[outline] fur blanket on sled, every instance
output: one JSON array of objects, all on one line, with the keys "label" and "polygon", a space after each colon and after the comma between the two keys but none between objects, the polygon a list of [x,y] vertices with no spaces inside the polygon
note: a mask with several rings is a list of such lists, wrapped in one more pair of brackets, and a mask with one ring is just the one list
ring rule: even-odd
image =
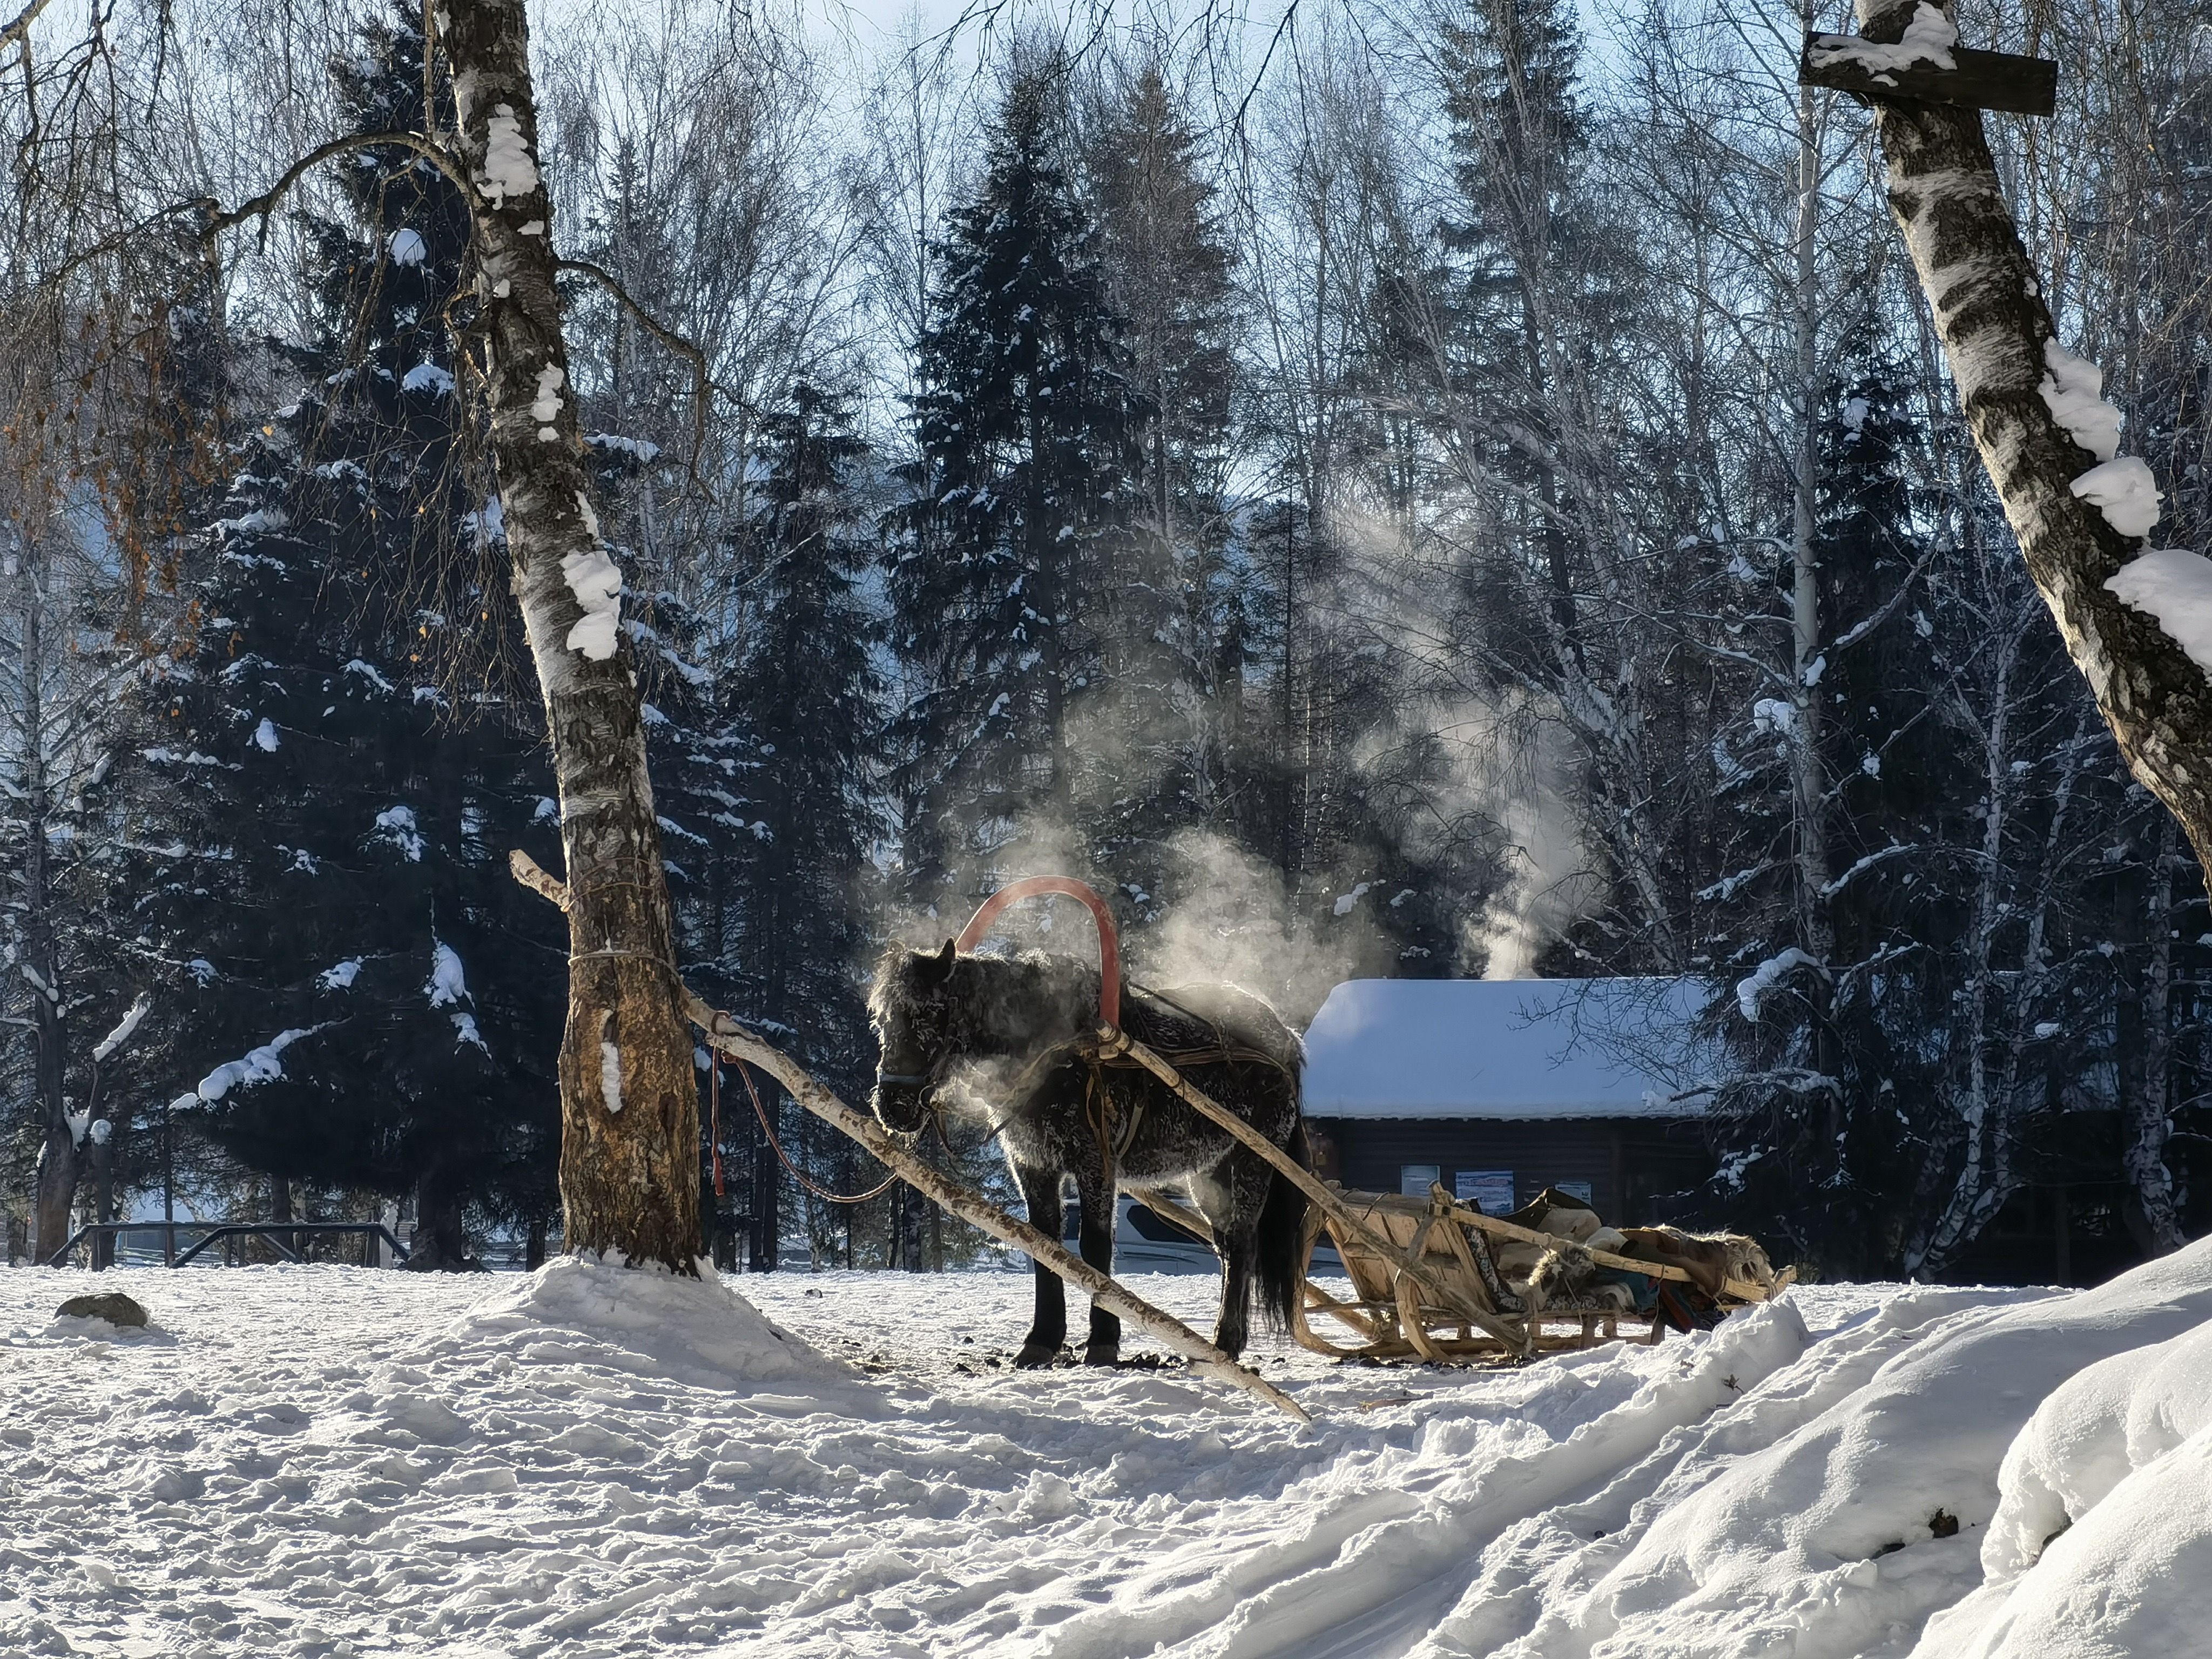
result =
[{"label": "fur blanket on sled", "polygon": [[1540,1254],[1520,1289],[1531,1314],[1549,1307],[1609,1308],[1626,1312],[1633,1302],[1627,1286],[1600,1279],[1606,1271],[1589,1255],[1592,1249],[1683,1269],[1690,1273],[1696,1288],[1709,1298],[1718,1299],[1725,1280],[1734,1279],[1771,1290],[1775,1275],[1762,1246],[1747,1236],[1728,1233],[1699,1234],[1666,1225],[1618,1231],[1599,1225],[1578,1240],[1564,1237]]}]

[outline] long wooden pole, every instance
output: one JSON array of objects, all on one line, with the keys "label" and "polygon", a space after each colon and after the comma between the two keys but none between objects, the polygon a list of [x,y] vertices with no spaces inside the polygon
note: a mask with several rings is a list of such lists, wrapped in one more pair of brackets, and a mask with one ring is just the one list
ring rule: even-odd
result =
[{"label": "long wooden pole", "polygon": [[1370,1227],[1322,1182],[1255,1127],[1190,1083],[1170,1063],[1118,1027],[1102,1024],[1096,1035],[1102,1057],[1127,1054],[1200,1114],[1217,1124],[1293,1183],[1332,1221],[1417,1282],[1431,1306],[1443,1308],[1501,1341],[1512,1352],[1525,1356],[1534,1346],[1528,1333],[1507,1323],[1439,1279],[1424,1263],[1411,1259]]},{"label": "long wooden pole", "polygon": [[1145,1301],[1032,1225],[1012,1218],[981,1194],[916,1157],[872,1117],[852,1109],[792,1060],[686,991],[686,1012],[713,1048],[729,1057],[759,1066],[777,1079],[803,1108],[835,1127],[945,1210],[1022,1251],[1127,1322],[1149,1334],[1188,1361],[1193,1370],[1252,1394],[1302,1423],[1311,1422],[1310,1414],[1282,1391],[1231,1358],[1188,1327]]}]

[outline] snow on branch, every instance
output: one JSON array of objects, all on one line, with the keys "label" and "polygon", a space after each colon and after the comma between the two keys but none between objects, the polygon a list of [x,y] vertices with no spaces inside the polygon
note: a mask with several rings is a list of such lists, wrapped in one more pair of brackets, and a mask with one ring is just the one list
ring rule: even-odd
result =
[{"label": "snow on branch", "polygon": [[2112,461],[2118,453],[2121,421],[2120,410],[2101,396],[2103,373],[2098,364],[2069,352],[2054,338],[2045,343],[2045,362],[2050,372],[2038,391],[2057,422],[2068,431],[2075,442],[2101,462]]},{"label": "snow on branch", "polygon": [[283,1077],[281,1054],[294,1042],[328,1029],[329,1021],[311,1027],[288,1029],[242,1058],[219,1066],[201,1080],[193,1096],[184,1098],[211,1103],[221,1099],[234,1087],[247,1087]]},{"label": "snow on branch", "polygon": [[1746,1021],[1756,1023],[1759,1016],[1759,1000],[1766,993],[1777,988],[1792,969],[1801,967],[1812,969],[1825,979],[1829,976],[1824,963],[1799,948],[1790,947],[1761,963],[1750,975],[1739,981],[1735,990],[1740,1010]]},{"label": "snow on branch", "polygon": [[457,953],[442,940],[435,940],[434,944],[432,977],[423,988],[433,1008],[473,1000],[466,988],[464,966]]},{"label": "snow on branch", "polygon": [[1862,873],[1893,858],[1921,850],[1917,844],[1893,844],[1863,857],[1820,890],[1822,898],[1832,898]]},{"label": "snow on branch", "polygon": [[2054,337],[2044,343],[2047,373],[2037,391],[2055,421],[2081,448],[2095,457],[2098,464],[2071,480],[2070,493],[2098,507],[2116,532],[2131,538],[2146,537],[2159,521],[2161,496],[2148,464],[2138,457],[2119,456],[2121,412],[2102,396],[2103,372],[2098,364],[2065,350]]},{"label": "snow on branch", "polygon": [[2212,676],[2212,561],[2184,549],[2149,550],[2125,565],[2103,585],[2125,605],[2154,617],[2160,628],[2198,667]]},{"label": "snow on branch", "polygon": [[151,1007],[151,995],[141,993],[121,1019],[94,1048],[91,1057],[95,1064],[104,1062],[133,1035]]},{"label": "snow on branch", "polygon": [[490,1051],[473,1014],[459,1005],[474,1000],[466,986],[464,965],[457,952],[441,939],[434,941],[433,975],[423,988],[431,1007],[453,1007],[452,1018],[459,1042],[477,1047],[489,1056]]},{"label": "snow on branch", "polygon": [[2161,495],[2148,463],[2139,457],[2127,456],[2107,460],[2074,478],[2069,487],[2074,495],[2098,507],[2111,527],[2122,536],[2136,539],[2147,536],[2160,520]]}]

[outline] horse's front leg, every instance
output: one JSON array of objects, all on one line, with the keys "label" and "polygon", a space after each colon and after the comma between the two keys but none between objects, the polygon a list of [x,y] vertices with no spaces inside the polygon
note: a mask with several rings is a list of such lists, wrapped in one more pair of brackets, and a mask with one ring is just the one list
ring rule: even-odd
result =
[{"label": "horse's front leg", "polygon": [[[1042,1263],[1033,1263],[1035,1303],[1032,1325],[1014,1362],[1018,1368],[1038,1368],[1053,1364],[1066,1340],[1066,1316],[1064,1287],[1059,1277]],[[1062,1230],[1061,1171],[1018,1164],[1013,1172],[1024,1194],[1031,1224],[1059,1243]]]},{"label": "horse's front leg", "polygon": [[[1113,1265],[1114,1233],[1117,1204],[1115,1188],[1103,1179],[1102,1171],[1078,1175],[1080,1255],[1087,1264],[1110,1277]],[[1119,1317],[1094,1301],[1091,1306],[1090,1332],[1085,1356],[1085,1364],[1112,1365],[1117,1362],[1121,1328]]]}]

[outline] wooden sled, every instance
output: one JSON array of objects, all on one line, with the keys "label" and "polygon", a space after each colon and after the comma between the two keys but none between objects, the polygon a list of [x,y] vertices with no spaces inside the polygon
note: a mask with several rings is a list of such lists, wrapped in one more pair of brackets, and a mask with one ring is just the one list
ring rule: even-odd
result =
[{"label": "wooden sled", "polygon": [[[1540,1352],[1586,1348],[1610,1340],[1660,1342],[1668,1325],[1662,1312],[1626,1310],[1610,1299],[1549,1304],[1533,1310],[1498,1264],[1497,1248],[1509,1244],[1547,1249],[1562,1243],[1560,1237],[1463,1206],[1437,1183],[1426,1198],[1346,1190],[1331,1182],[1341,1206],[1361,1224],[1352,1228],[1322,1209],[1310,1210],[1304,1244],[1303,1303],[1292,1311],[1292,1335],[1310,1351],[1343,1358],[1456,1364],[1526,1358]],[[1677,1284],[1680,1300],[1699,1309],[1723,1310],[1768,1301],[1795,1279],[1794,1268],[1758,1283],[1694,1269],[1662,1259],[1656,1243],[1630,1256],[1584,1247],[1596,1266]],[[1312,1282],[1311,1256],[1325,1234],[1341,1258],[1354,1295],[1343,1300]],[[1313,1328],[1313,1315],[1325,1315],[1351,1332],[1352,1342],[1334,1341]],[[1470,1304],[1488,1314],[1493,1328],[1480,1328],[1467,1316]]]}]

